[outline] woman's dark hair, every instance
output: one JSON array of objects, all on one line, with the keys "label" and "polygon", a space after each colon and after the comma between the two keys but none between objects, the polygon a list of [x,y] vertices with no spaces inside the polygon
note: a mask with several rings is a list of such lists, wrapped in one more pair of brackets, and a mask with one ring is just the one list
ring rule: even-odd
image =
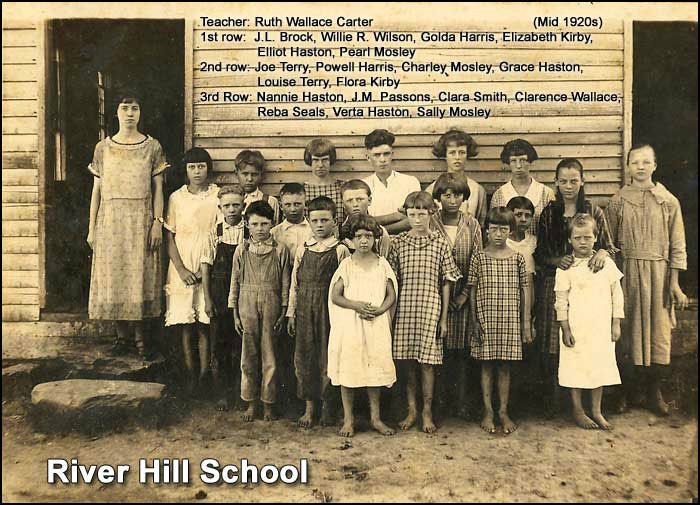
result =
[{"label": "woman's dark hair", "polygon": [[490,224],[506,226],[509,226],[510,230],[515,229],[516,223],[515,217],[513,212],[509,208],[505,207],[495,207],[490,210],[487,215],[487,216],[485,225],[487,229]]},{"label": "woman's dark hair", "polygon": [[343,237],[352,240],[358,230],[365,230],[369,231],[373,234],[375,241],[372,247],[373,252],[379,255],[377,241],[384,233],[374,217],[364,214],[354,214],[349,217],[347,222],[343,228],[342,233]]},{"label": "woman's dark hair", "polygon": [[255,215],[266,218],[274,223],[274,211],[268,202],[263,200],[259,200],[250,203],[245,210],[245,218],[247,222],[251,215]]},{"label": "woman's dark hair", "polygon": [[[119,123],[117,115],[117,110],[121,104],[131,104],[135,103],[139,105],[141,114],[138,126],[139,131],[147,131],[146,125],[148,124],[148,116],[143,101],[139,95],[132,91],[125,91],[117,96],[116,101],[112,102],[112,107],[104,112],[109,116],[106,118],[109,136],[116,134],[119,130]],[[114,113],[110,115],[110,110]]]},{"label": "woman's dark hair", "polygon": [[203,162],[207,164],[207,178],[209,179],[213,174],[213,162],[211,157],[205,149],[198,147],[194,147],[185,152],[182,158],[181,163],[183,173],[186,174],[186,167],[188,163],[199,163]]},{"label": "woman's dark hair", "polygon": [[304,161],[307,166],[312,166],[312,157],[314,156],[318,157],[329,156],[331,165],[335,164],[337,159],[336,148],[332,142],[323,138],[317,138],[309,142],[306,146],[304,152]]},{"label": "woman's dark hair", "polygon": [[478,154],[478,145],[470,135],[459,129],[452,129],[441,135],[437,142],[433,145],[432,154],[436,157],[441,159],[446,157],[446,153],[448,145],[461,146],[467,146],[467,158],[472,158]]},{"label": "woman's dark hair", "polygon": [[527,141],[523,139],[515,139],[506,143],[503,147],[500,157],[503,164],[508,165],[510,161],[510,156],[518,156],[527,155],[528,161],[531,163],[538,159],[538,155],[534,147]]},{"label": "woman's dark hair", "polygon": [[332,217],[335,218],[336,216],[336,206],[332,199],[326,196],[318,196],[310,201],[307,208],[309,217],[311,214],[311,212],[320,210],[327,211],[331,211]]},{"label": "woman's dark hair", "polygon": [[433,188],[432,195],[434,199],[439,201],[441,197],[447,190],[451,190],[455,194],[462,194],[465,202],[469,199],[471,192],[467,182],[464,177],[459,174],[449,173],[444,173],[438,177]]},{"label": "woman's dark hair", "polygon": [[365,136],[364,143],[365,147],[369,150],[382,145],[386,145],[393,146],[395,140],[395,136],[387,130],[383,129],[376,129]]},{"label": "woman's dark hair", "polygon": [[[584,179],[582,163],[578,159],[572,158],[565,158],[556,165],[555,177],[558,178],[561,170],[566,168],[578,170],[582,181]],[[581,187],[577,196],[576,205],[576,213],[585,213],[585,207],[586,197],[584,187]],[[561,210],[562,216],[564,211],[564,201],[558,186],[557,185],[555,197],[556,204],[561,206]]]}]

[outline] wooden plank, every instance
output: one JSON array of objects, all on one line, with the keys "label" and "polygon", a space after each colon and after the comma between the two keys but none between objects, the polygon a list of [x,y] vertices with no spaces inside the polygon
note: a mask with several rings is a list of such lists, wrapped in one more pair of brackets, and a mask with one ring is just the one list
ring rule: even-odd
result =
[{"label": "wooden plank", "polygon": [[37,89],[38,87],[36,82],[2,82],[2,100],[15,99],[36,99],[38,95]]},{"label": "wooden plank", "polygon": [[36,28],[36,21],[29,19],[3,19],[2,24],[2,29],[4,34],[6,31],[15,30],[32,29]]},{"label": "wooden plank", "polygon": [[12,47],[8,48],[2,47],[2,60],[3,64],[26,63],[36,63],[38,55],[37,52],[37,48],[33,47]]},{"label": "wooden plank", "polygon": [[21,204],[33,204],[38,203],[38,194],[35,187],[35,192],[13,191],[18,187],[13,187],[7,189],[3,188],[2,193],[2,203]]},{"label": "wooden plank", "polygon": [[3,153],[10,152],[36,152],[38,148],[38,139],[36,134],[19,134],[15,135],[11,134],[3,135],[2,151]]},{"label": "wooden plank", "polygon": [[38,289],[39,285],[38,272],[22,271],[20,272],[5,272],[2,276],[2,288],[34,288]]},{"label": "wooden plank", "polygon": [[39,271],[39,258],[38,254],[2,254],[2,271]]},{"label": "wooden plank", "polygon": [[2,186],[27,186],[38,185],[38,170],[34,169],[16,169],[10,170],[2,169]]},{"label": "wooden plank", "polygon": [[[245,138],[233,137],[201,138],[196,139],[195,145],[199,147],[208,148],[218,147],[227,148],[265,149],[279,147],[289,148],[294,147],[303,150],[308,143],[316,137],[312,135],[300,135],[281,139],[276,137],[249,137]],[[563,133],[523,133],[522,136],[527,139],[535,146],[544,145],[577,144],[583,145],[608,144],[622,144],[622,133],[616,132]],[[436,134],[398,135],[395,147],[423,147],[430,148],[440,137]],[[512,134],[504,134],[493,133],[472,135],[479,146],[501,146],[514,138]],[[364,135],[333,135],[324,137],[338,147],[363,147]]]},{"label": "wooden plank", "polygon": [[188,17],[185,21],[184,42],[184,73],[184,112],[185,116],[184,127],[184,149],[187,150],[192,147],[193,139],[193,74],[190,70],[193,64],[193,20]]},{"label": "wooden plank", "polygon": [[33,237],[38,236],[38,223],[30,221],[11,221],[3,219],[2,224],[2,237]]},{"label": "wooden plank", "polygon": [[[381,48],[418,47],[442,49],[464,45],[466,43],[422,41],[420,37],[420,32],[410,34],[413,40],[387,41],[376,41],[373,35],[369,36],[367,41],[359,41],[355,40],[346,42],[326,41],[321,40],[320,30],[306,29],[297,31],[311,32],[313,40],[297,42],[282,41],[277,31],[293,31],[287,30],[266,29],[270,39],[269,45],[273,45],[277,47],[326,48],[332,49],[337,57],[339,47],[358,48],[372,47],[371,53],[375,55],[373,47]],[[591,34],[590,42],[585,44],[580,42],[563,40],[559,37],[555,40],[543,42],[505,41],[497,34],[495,42],[480,41],[476,42],[467,42],[470,48],[494,49],[501,47],[512,49],[537,49],[543,51],[550,49],[572,49],[593,51],[602,50],[621,50],[623,46],[623,35],[619,33],[602,33],[596,32]],[[194,30],[194,47],[196,51],[209,49],[222,50],[257,49],[261,44],[253,40],[254,32],[250,33],[244,42],[202,42],[201,31]],[[405,29],[399,32],[409,34]]]},{"label": "wooden plank", "polygon": [[[544,52],[538,49],[511,49],[507,48],[491,49],[477,49],[462,47],[436,49],[415,47],[416,51],[411,61],[418,63],[445,63],[450,64],[454,61],[483,63],[497,66],[504,61],[512,63],[532,63],[537,64],[541,61],[559,61],[591,66],[623,66],[623,50],[609,50],[593,51],[572,49],[550,48]],[[256,66],[257,62],[278,63],[285,57],[259,55],[257,49],[240,49],[226,50],[218,49],[194,51],[192,68],[194,72],[194,78],[204,77],[206,73],[202,73],[202,62],[213,63],[221,62],[222,66],[221,74],[235,74],[240,71],[233,70],[238,66],[230,67],[229,72],[225,70],[227,64],[246,64]],[[332,60],[333,64],[351,61],[358,63],[364,61],[373,63],[390,62],[400,66],[405,59],[401,57],[349,57],[336,55]],[[315,65],[317,58],[293,57],[293,61]]]},{"label": "wooden plank", "polygon": [[47,119],[47,100],[49,95],[46,91],[46,87],[51,81],[48,70],[48,61],[52,58],[53,44],[53,34],[48,30],[52,25],[45,18],[38,22],[39,40],[38,50],[39,54],[38,67],[38,73],[41,77],[38,82],[38,116],[39,120],[38,129],[38,164],[41,168],[39,172],[38,184],[39,188],[38,196],[39,210],[38,228],[39,240],[39,295],[40,307],[45,307],[46,297],[46,258],[45,254],[46,248],[45,218],[46,202],[47,152],[49,148],[48,137],[53,124],[53,119]]},{"label": "wooden plank", "polygon": [[[468,94],[473,97],[476,92],[487,93],[505,93],[508,99],[515,101],[515,94],[519,91],[533,93],[558,93],[569,94],[573,92],[585,92],[614,93],[621,97],[623,89],[621,81],[552,82],[482,82],[475,83],[418,83],[400,84],[397,90],[392,87],[372,87],[368,89],[373,95],[372,101],[381,101],[381,93],[430,95],[431,99],[437,103],[440,99],[440,92],[448,92],[456,94]],[[264,91],[275,93],[285,93],[290,90],[286,87],[270,87],[264,88],[255,86],[253,87],[221,87],[216,89],[219,93],[219,99],[223,100],[224,93],[236,94],[242,97],[239,103],[257,103],[257,93]],[[326,102],[339,103],[344,99],[349,102],[359,90],[356,86],[331,86],[325,91],[318,87],[298,88],[293,91],[298,97],[299,103],[303,98],[303,92],[308,91],[317,94],[325,93],[342,96],[342,100],[316,100],[315,105]],[[201,91],[213,91],[198,89],[193,90],[194,106],[211,105],[211,103],[202,101]],[[481,105],[487,105],[494,102],[482,102]],[[416,99],[405,102],[414,104]],[[524,104],[529,102],[515,102]]]},{"label": "wooden plank", "polygon": [[37,81],[37,68],[36,64],[2,64],[2,82],[14,82]]},{"label": "wooden plank", "polygon": [[[409,173],[415,171],[429,170],[441,173],[446,169],[444,160],[426,158],[422,160],[402,160],[395,162],[393,166],[397,171]],[[310,169],[300,158],[292,160],[271,161],[266,164],[266,173],[287,172],[308,173]],[[619,170],[621,166],[619,156],[609,158],[590,158],[584,160],[585,170]],[[500,171],[504,169],[500,160],[494,159],[487,160],[477,159],[470,159],[467,163],[467,172],[480,171]],[[366,160],[356,160],[352,161],[342,160],[334,164],[333,171],[343,178],[342,172],[347,171],[368,170],[369,165]],[[535,162],[534,170],[553,171],[561,158],[540,159]],[[233,160],[214,160],[214,172],[235,172]]]},{"label": "wooden plank", "polygon": [[39,206],[30,204],[14,205],[8,205],[2,204],[2,215],[4,220],[13,221],[34,221],[38,219],[39,210]]},{"label": "wooden plank", "polygon": [[2,241],[2,254],[38,254],[38,249],[39,243],[37,237],[4,237]]},{"label": "wooden plank", "polygon": [[[197,124],[194,133],[195,137],[231,136],[293,136],[311,131],[315,135],[321,136],[332,135],[365,134],[372,129],[379,126],[378,121],[367,121],[363,119],[350,119],[341,121],[318,121],[300,120],[296,122],[280,120],[223,122],[208,124]],[[581,132],[622,131],[622,116],[563,116],[558,118],[540,117],[503,117],[491,118],[487,121],[476,119],[460,119],[457,123],[471,133],[483,133],[530,132],[536,133],[553,132]],[[444,133],[446,126],[445,121],[421,118],[391,118],[380,121],[381,125],[395,134]]]},{"label": "wooden plank", "polygon": [[[487,75],[483,73],[469,72],[455,72],[448,70],[446,74],[437,72],[404,71],[397,69],[395,73],[387,74],[391,77],[401,79],[402,84],[430,83],[435,82],[440,83],[499,82],[504,81],[524,82],[533,81],[537,82],[562,81],[622,81],[623,74],[621,66],[583,66],[578,70],[554,72],[495,72]],[[201,88],[236,87],[251,87],[258,86],[258,78],[270,77],[299,78],[299,71],[289,72],[279,71],[263,74],[256,73],[253,67],[248,70],[249,74],[237,74],[223,75],[219,72],[210,73],[200,72],[200,76],[193,81],[195,92]],[[369,82],[368,72],[360,70],[357,66],[355,71],[341,71],[335,72],[313,71],[311,75],[315,78],[328,78],[334,84],[338,76],[355,79],[365,78]]]},{"label": "wooden plank", "polygon": [[31,306],[29,305],[6,305],[2,304],[2,321],[32,321],[39,320],[40,310],[38,305]]},{"label": "wooden plank", "polygon": [[3,135],[10,134],[36,134],[38,129],[38,121],[36,117],[5,117],[2,122],[2,131]]},{"label": "wooden plank", "polygon": [[[571,145],[560,145],[554,146],[540,145],[536,147],[539,158],[562,158],[566,157],[587,158],[613,157],[621,155],[621,146],[617,144],[609,145],[595,145],[591,146]],[[406,147],[396,146],[394,150],[394,160],[421,160],[433,158],[429,147]],[[297,148],[267,148],[262,152],[266,160],[291,160],[300,159],[304,152]],[[336,150],[338,160],[366,160],[366,149],[359,147],[354,148],[340,148]],[[238,149],[210,149],[208,151],[212,158],[218,160],[233,160],[238,153]],[[484,146],[479,149],[478,159],[499,159],[502,148],[498,146]]]},{"label": "wooden plank", "polygon": [[626,167],[626,161],[625,157],[632,146],[633,97],[633,24],[631,20],[624,23],[624,79],[623,86],[626,93],[623,105],[623,145],[622,166]]},{"label": "wooden plank", "polygon": [[[408,110],[411,117],[416,118],[419,110],[424,111],[430,107],[437,106],[445,113],[445,118],[454,119],[460,119],[451,116],[452,107],[463,108],[469,108],[475,106],[464,102],[440,103],[404,104],[399,105],[395,102],[372,102],[374,103],[330,104],[291,104],[287,103],[279,104],[274,103],[244,106],[232,106],[217,108],[216,113],[224,117],[214,118],[207,121],[234,121],[257,120],[264,121],[269,120],[263,115],[270,111],[275,110],[287,115],[279,120],[292,121],[299,120],[294,115],[296,110],[322,110],[325,115],[318,120],[328,120],[347,119],[335,114],[342,114],[342,110],[352,107],[360,110],[363,118],[371,120],[376,118],[372,117],[371,109],[397,107]],[[563,103],[550,103],[533,105],[516,103],[505,104],[488,104],[478,105],[489,109],[490,119],[494,117],[501,117],[538,116],[542,117],[555,116],[598,116],[622,115],[622,102],[587,103],[567,101]],[[208,111],[212,107],[196,107],[197,112],[203,109]]]},{"label": "wooden plank", "polygon": [[[424,31],[431,32],[464,32],[481,33],[488,32],[497,33],[505,30],[523,32],[528,32],[533,30],[532,20],[521,17],[514,17],[504,24],[501,20],[484,19],[477,22],[473,21],[474,14],[469,3],[453,3],[449,5],[450,11],[441,16],[426,20],[415,15],[413,10],[407,11],[412,14],[408,16],[402,16],[400,11],[396,11],[390,16],[385,16],[373,24],[370,29],[359,27],[337,27],[337,17],[331,16],[333,23],[327,30],[339,30],[351,32],[364,31],[369,32],[374,30],[383,31],[414,32],[419,34]],[[577,27],[576,31],[584,33],[622,33],[622,21],[618,19],[606,19],[602,27]],[[246,27],[218,28],[214,31],[239,32],[248,33],[248,37],[254,37],[254,32],[262,28],[250,24]],[[206,29],[212,32],[212,29],[203,25],[200,18],[195,18],[193,27],[197,32]],[[561,20],[562,26],[554,27],[547,27],[548,31],[558,32],[572,30],[564,26]],[[308,29],[289,26],[285,22],[284,31],[305,31]],[[314,16],[318,18],[322,17],[317,10],[313,12]],[[308,31],[320,31],[312,28]]]},{"label": "wooden plank", "polygon": [[26,28],[28,29],[8,30],[3,29],[2,36],[2,47],[37,47],[37,30],[33,28]]},{"label": "wooden plank", "polygon": [[39,299],[38,290],[33,290],[35,293],[29,293],[21,292],[24,290],[18,289],[8,288],[6,289],[2,289],[2,301],[3,305],[39,305]]},{"label": "wooden plank", "polygon": [[28,153],[18,152],[10,153],[2,152],[2,169],[38,169],[38,158],[36,153]]},{"label": "wooden plank", "polygon": [[36,117],[38,107],[37,100],[7,100],[2,102],[2,117]]}]

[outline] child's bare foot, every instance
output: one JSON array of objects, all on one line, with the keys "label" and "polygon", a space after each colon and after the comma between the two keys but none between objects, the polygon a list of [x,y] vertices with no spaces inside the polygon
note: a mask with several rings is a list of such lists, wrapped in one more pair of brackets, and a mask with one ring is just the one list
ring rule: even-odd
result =
[{"label": "child's bare foot", "polygon": [[277,419],[277,418],[273,411],[273,407],[272,404],[264,404],[263,420],[266,421],[273,421]]},{"label": "child's bare foot", "polygon": [[599,428],[598,424],[586,415],[584,411],[574,411],[573,414],[574,419],[577,425],[582,428],[587,430],[591,429],[595,429]]},{"label": "child's bare foot", "polygon": [[345,421],[339,432],[340,437],[353,437],[354,435],[354,427],[352,422],[349,422]]},{"label": "child's bare foot", "polygon": [[423,412],[422,416],[423,430],[426,433],[431,434],[437,431],[437,427],[433,421],[432,414],[429,412]]},{"label": "child's bare foot", "polygon": [[480,424],[481,428],[488,433],[492,434],[496,432],[494,420],[494,416],[492,412],[486,412]]},{"label": "child's bare foot", "polygon": [[297,420],[297,423],[299,427],[304,428],[306,429],[311,427],[313,422],[312,416],[309,412],[305,412],[305,414]]},{"label": "child's bare foot", "polygon": [[371,425],[375,430],[381,434],[386,436],[390,436],[395,434],[395,430],[390,428],[381,421],[382,420],[376,419],[378,420],[371,420]]},{"label": "child's bare foot", "polygon": [[499,417],[503,430],[504,434],[508,435],[516,431],[518,427],[517,424],[510,419],[507,413],[499,413]]},{"label": "child's bare foot", "polygon": [[228,411],[230,407],[229,403],[227,398],[222,398],[217,401],[216,407],[218,411]]},{"label": "child's bare foot", "polygon": [[251,422],[254,420],[255,414],[255,408],[253,403],[251,401],[251,403],[241,416],[241,419],[245,422]]},{"label": "child's bare foot", "polygon": [[607,430],[612,430],[613,426],[606,420],[602,414],[593,414],[592,418],[600,429]]},{"label": "child's bare foot", "polygon": [[410,429],[415,423],[417,416],[417,411],[409,409],[407,417],[399,423],[399,428],[404,431]]}]

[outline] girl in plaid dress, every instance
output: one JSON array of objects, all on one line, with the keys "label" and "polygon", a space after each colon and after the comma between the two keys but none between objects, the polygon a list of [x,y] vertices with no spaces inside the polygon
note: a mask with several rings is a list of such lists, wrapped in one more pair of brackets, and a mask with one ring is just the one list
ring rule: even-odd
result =
[{"label": "girl in plaid dress", "polygon": [[[307,210],[309,202],[319,196],[325,196],[331,198],[336,205],[337,213],[336,219],[339,227],[345,220],[345,213],[342,199],[341,188],[343,181],[337,179],[331,175],[331,169],[337,160],[336,149],[333,143],[327,139],[317,138],[309,142],[305,148],[304,153],[304,161],[307,166],[311,167],[311,174],[303,184],[306,196],[306,204]],[[306,216],[308,219],[308,210]]]},{"label": "girl in plaid dress", "polygon": [[434,223],[437,229],[450,244],[455,261],[463,276],[460,280],[452,285],[448,316],[448,331],[444,341],[445,363],[444,371],[448,378],[448,383],[457,383],[457,399],[456,406],[458,414],[462,417],[467,416],[466,393],[466,379],[468,352],[467,330],[469,311],[468,299],[469,289],[466,278],[472,254],[483,249],[480,224],[467,210],[463,210],[463,203],[469,199],[470,189],[465,179],[458,174],[447,173],[440,176],[434,184],[433,199],[441,203],[441,209],[436,213]]},{"label": "girl in plaid dress", "polygon": [[467,284],[471,287],[470,304],[472,325],[471,356],[482,361],[481,382],[485,413],[480,426],[489,433],[495,433],[494,414],[491,400],[494,369],[498,370],[499,418],[505,434],[511,434],[518,426],[509,418],[507,410],[510,385],[510,361],[522,360],[522,344],[531,342],[530,315],[530,306],[527,271],[524,256],[506,246],[506,241],[515,226],[514,212],[504,206],[489,210],[487,218],[488,241],[485,249],[472,255]]},{"label": "girl in plaid dress", "polygon": [[399,288],[393,346],[393,357],[397,360],[406,360],[408,415],[398,426],[403,430],[407,430],[414,424],[417,416],[416,399],[417,378],[416,373],[416,362],[421,364],[423,400],[422,422],[424,432],[431,433],[437,430],[432,417],[432,402],[434,386],[434,365],[443,364],[443,341],[448,331],[448,310],[450,298],[450,284],[460,279],[462,275],[454,260],[449,243],[438,231],[431,232],[430,223],[435,206],[432,196],[426,192],[417,191],[409,194],[404,203],[404,208],[412,229],[393,238],[391,251],[388,259],[397,276]]}]

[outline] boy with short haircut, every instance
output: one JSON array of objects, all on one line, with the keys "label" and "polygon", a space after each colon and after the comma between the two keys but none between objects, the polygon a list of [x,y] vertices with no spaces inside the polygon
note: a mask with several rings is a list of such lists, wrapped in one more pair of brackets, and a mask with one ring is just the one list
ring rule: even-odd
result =
[{"label": "boy with short haircut", "polygon": [[218,410],[228,410],[228,397],[230,391],[236,391],[240,378],[240,355],[241,347],[240,336],[233,327],[233,316],[228,306],[228,299],[231,281],[232,259],[237,246],[243,242],[244,232],[244,223],[242,217],[245,193],[240,185],[235,184],[223,187],[218,191],[219,207],[224,219],[213,227],[209,238],[210,246],[204,253],[201,260],[202,281],[205,301],[205,310],[210,319],[210,331],[211,365],[216,393],[219,398],[217,404]]},{"label": "boy with short haircut", "polygon": [[[369,215],[368,209],[372,201],[372,193],[368,184],[362,180],[358,179],[353,179],[344,183],[341,188],[341,194],[346,216],[345,222],[341,224],[339,237],[352,253],[355,248],[348,231],[349,216],[357,214]],[[391,240],[388,231],[383,226],[379,225],[382,233],[378,240],[378,247],[379,253],[382,257],[387,258],[391,247]]]},{"label": "boy with short haircut", "polygon": [[521,253],[525,260],[526,270],[528,277],[528,289],[533,308],[535,299],[534,294],[534,283],[535,269],[534,252],[537,246],[537,237],[529,233],[529,231],[535,212],[535,208],[533,204],[527,197],[522,196],[518,196],[510,199],[506,207],[511,210],[515,217],[516,225],[514,229],[506,240],[506,245],[517,252]]},{"label": "boy with short haircut", "polygon": [[420,182],[416,177],[394,171],[392,167],[394,135],[385,129],[376,129],[367,135],[364,140],[366,151],[366,157],[375,173],[363,179],[367,183],[375,197],[369,208],[369,215],[373,216],[381,226],[385,226],[390,233],[396,234],[409,230],[410,226],[406,217],[399,209],[402,207],[406,197],[413,192],[421,190]]},{"label": "boy with short haircut", "polygon": [[322,401],[321,425],[328,426],[334,422],[332,404],[337,405],[338,388],[331,385],[327,374],[328,358],[328,341],[330,330],[328,307],[328,295],[331,279],[341,261],[350,256],[349,249],[334,236],[335,227],[336,209],[334,202],[329,197],[319,196],[309,203],[308,211],[313,237],[307,240],[298,250],[294,260],[288,310],[288,330],[290,335],[296,338],[294,360],[297,379],[297,396],[306,402],[305,414],[297,421],[300,427],[308,428],[313,424],[314,402]]},{"label": "boy with short haircut", "polygon": [[234,253],[232,261],[232,274],[228,305],[232,309],[235,328],[242,336],[241,374],[241,398],[250,404],[241,419],[248,422],[253,421],[258,400],[264,404],[264,420],[269,421],[274,419],[272,408],[277,399],[276,364],[274,345],[275,336],[282,328],[287,310],[291,268],[291,260],[287,248],[273,239],[270,232],[274,215],[272,207],[265,201],[255,201],[246,206],[245,217],[250,236]]},{"label": "boy with short haircut", "polygon": [[298,247],[313,236],[310,224],[305,216],[306,208],[305,202],[306,197],[304,186],[298,183],[287,183],[281,188],[280,195],[280,202],[285,219],[271,230],[272,235],[278,243],[282,243],[288,248],[291,258],[295,258]]},{"label": "boy with short haircut", "polygon": [[242,150],[235,158],[234,163],[238,179],[245,192],[245,204],[246,206],[255,201],[263,201],[269,204],[273,210],[274,215],[273,226],[280,222],[280,208],[279,201],[274,197],[263,192],[259,187],[262,181],[266,165],[266,161],[260,151],[254,150]]}]

